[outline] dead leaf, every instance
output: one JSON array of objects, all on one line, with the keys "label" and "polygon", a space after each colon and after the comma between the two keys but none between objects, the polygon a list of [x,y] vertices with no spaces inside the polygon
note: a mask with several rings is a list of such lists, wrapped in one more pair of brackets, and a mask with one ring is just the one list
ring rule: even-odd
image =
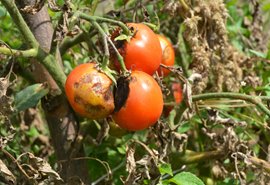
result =
[{"label": "dead leaf", "polygon": [[14,175],[12,173],[7,167],[1,159],[0,160],[0,179],[4,181],[4,183],[9,184],[16,184],[16,179]]}]

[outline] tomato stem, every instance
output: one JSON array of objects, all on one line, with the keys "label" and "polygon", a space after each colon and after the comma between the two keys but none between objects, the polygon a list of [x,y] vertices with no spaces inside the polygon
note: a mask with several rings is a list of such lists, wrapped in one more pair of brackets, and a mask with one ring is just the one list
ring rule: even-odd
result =
[{"label": "tomato stem", "polygon": [[118,60],[120,64],[121,68],[121,70],[125,73],[128,71],[125,66],[123,57],[121,55],[116,47],[112,41],[108,36],[106,33],[106,26],[105,28],[103,24],[103,28],[97,23],[99,22],[116,24],[122,28],[124,33],[128,35],[130,35],[131,34],[129,28],[122,22],[107,18],[95,16],[90,16],[81,12],[78,12],[73,16],[78,17],[84,19],[91,22],[93,25],[99,32],[102,35],[103,39],[104,48],[105,56],[104,62],[102,65],[104,69],[108,66],[109,60],[109,51],[107,41],[111,45],[115,52]]},{"label": "tomato stem", "polygon": [[109,56],[110,56],[108,44],[107,39],[108,41],[108,36],[99,24],[95,21],[91,21],[93,25],[98,31],[101,35],[102,37],[102,41],[104,48],[104,58],[102,63],[102,67],[103,69],[107,67],[109,63]]},{"label": "tomato stem", "polygon": [[186,11],[189,11],[190,9],[186,2],[184,1],[186,0],[179,0],[180,3]]},{"label": "tomato stem", "polygon": [[14,56],[20,56],[28,58],[29,57],[36,57],[38,53],[37,49],[33,48],[34,49],[22,50],[18,50],[12,49],[5,47],[0,47],[0,53],[5,55]]},{"label": "tomato stem", "polygon": [[238,99],[246,101],[251,103],[255,105],[270,118],[270,110],[260,101],[265,100],[269,100],[270,98],[265,96],[253,96],[239,93],[223,92],[221,93],[207,93],[203,94],[195,95],[192,96],[192,100],[195,101],[210,99],[217,98],[223,98]]},{"label": "tomato stem", "polygon": [[75,12],[75,17],[77,16],[82,19],[92,22],[92,21],[101,22],[105,22],[117,25],[121,27],[123,31],[126,35],[130,35],[130,31],[127,25],[120,21],[119,21],[112,19],[96,16],[90,16],[86,14],[81,12],[77,12],[76,14]]}]

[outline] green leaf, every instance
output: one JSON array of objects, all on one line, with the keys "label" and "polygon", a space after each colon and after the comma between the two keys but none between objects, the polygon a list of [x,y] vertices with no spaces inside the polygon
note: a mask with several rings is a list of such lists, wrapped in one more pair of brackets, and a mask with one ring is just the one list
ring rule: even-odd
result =
[{"label": "green leaf", "polygon": [[0,18],[5,16],[7,12],[5,8],[0,5]]},{"label": "green leaf", "polygon": [[191,126],[189,122],[187,122],[183,123],[178,129],[179,134],[180,133],[184,133],[190,130],[191,128]]},{"label": "green leaf", "polygon": [[265,54],[261,52],[250,49],[249,48],[249,52],[254,55],[262,58],[266,58],[266,54]]},{"label": "green leaf", "polygon": [[176,175],[172,178],[171,177],[170,182],[174,183],[178,185],[205,185],[202,180],[201,180],[193,174],[189,172],[182,172]]},{"label": "green leaf", "polygon": [[29,86],[16,94],[15,97],[15,106],[18,112],[19,111],[23,111],[27,109],[28,108],[33,107],[38,103],[40,99],[46,95],[49,91],[49,88],[44,84],[35,84],[30,86]]},{"label": "green leaf", "polygon": [[125,35],[126,34],[121,34],[115,38],[114,41],[118,41],[127,40],[125,41],[130,42],[131,36]]},{"label": "green leaf", "polygon": [[173,176],[172,167],[171,169],[171,164],[165,163],[163,163],[158,166],[158,167],[161,174],[161,175],[168,174],[172,176]]}]

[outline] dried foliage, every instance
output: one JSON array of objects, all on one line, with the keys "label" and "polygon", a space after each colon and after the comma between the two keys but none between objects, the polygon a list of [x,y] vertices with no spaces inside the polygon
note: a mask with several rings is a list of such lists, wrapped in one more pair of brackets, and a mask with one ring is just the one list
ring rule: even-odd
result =
[{"label": "dried foliage", "polygon": [[[163,66],[171,71],[171,75],[167,78],[154,75],[162,89],[165,101],[172,110],[167,115],[163,115],[156,125],[145,131],[134,133],[116,129],[119,135],[113,136],[112,131],[114,127],[110,117],[105,120],[87,121],[82,119],[78,134],[69,154],[69,160],[60,161],[60,165],[56,165],[53,158],[53,151],[43,116],[39,106],[28,108],[20,113],[14,111],[13,99],[14,89],[22,89],[26,82],[21,79],[13,88],[11,79],[12,69],[7,74],[0,78],[0,121],[1,125],[0,148],[1,152],[0,169],[0,182],[8,184],[84,184],[80,178],[76,176],[69,177],[65,182],[53,167],[57,167],[64,163],[84,160],[90,165],[89,171],[99,175],[92,184],[105,184],[122,183],[126,185],[157,184],[167,180],[179,172],[186,171],[192,171],[205,181],[210,179],[215,183],[224,182],[229,179],[228,184],[269,184],[270,178],[270,171],[269,118],[257,109],[254,105],[243,100],[218,99],[193,102],[194,95],[212,92],[241,92],[254,95],[269,95],[269,76],[264,72],[270,68],[264,65],[270,62],[259,54],[266,53],[269,48],[269,32],[265,33],[263,29],[263,19],[260,1],[256,0],[249,1],[250,16],[244,18],[244,22],[240,26],[250,32],[248,36],[241,33],[237,33],[243,45],[241,52],[232,42],[228,28],[228,21],[232,19],[226,7],[226,1],[220,0],[181,0],[147,1],[115,1],[115,11],[101,12],[104,17],[125,22],[135,21],[159,24],[161,32],[168,36],[174,44],[176,53],[177,66],[173,67]],[[48,5],[53,13],[59,13],[56,21],[52,46],[56,50],[62,46],[67,53],[63,53],[66,73],[78,64],[86,62],[91,58],[96,58],[101,61],[104,56],[101,47],[101,37],[90,22],[80,19],[73,14],[78,9],[89,14],[94,13],[95,7],[88,8],[89,2],[83,1],[75,5],[69,0],[63,1],[61,6],[54,0],[38,0],[33,5],[24,7],[21,11],[33,15],[40,11],[44,5]],[[167,101],[172,101],[171,82],[181,83],[183,89],[184,103],[180,105]],[[111,25],[104,22],[99,29],[117,30],[115,22]],[[87,157],[75,158],[83,146]],[[170,169],[164,175],[159,168],[164,165]],[[101,1],[101,6],[107,8],[107,1]],[[244,15],[244,11],[237,7],[240,15]],[[258,54],[250,56],[250,50]],[[126,160],[125,170],[122,158]],[[102,167],[97,166],[93,161],[98,162]],[[115,96],[123,96],[117,91]],[[111,39],[106,35],[105,42]],[[35,152],[33,146],[39,146]],[[266,99],[258,100],[264,103]],[[238,1],[243,4],[248,2]],[[47,161],[51,161],[52,167]],[[261,60],[263,64],[258,65]],[[99,1],[90,1],[94,3]]]}]

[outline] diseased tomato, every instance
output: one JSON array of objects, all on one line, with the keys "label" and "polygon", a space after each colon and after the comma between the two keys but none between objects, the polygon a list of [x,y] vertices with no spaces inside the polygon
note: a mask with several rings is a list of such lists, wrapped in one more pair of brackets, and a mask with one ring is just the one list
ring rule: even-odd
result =
[{"label": "diseased tomato", "polygon": [[[134,32],[134,35],[129,42],[125,41],[123,43],[117,42],[122,44],[116,44],[121,55],[122,55],[127,69],[132,70],[138,70],[143,71],[151,75],[153,75],[160,65],[162,57],[162,52],[160,44],[157,35],[147,26],[141,23],[127,23],[128,27]],[[117,68],[120,68],[119,62],[117,60],[115,56],[114,58],[115,64]],[[116,37],[117,34],[113,33],[112,38]]]},{"label": "diseased tomato", "polygon": [[70,104],[74,110],[76,112],[82,116],[92,119],[98,119],[106,117],[113,112],[114,108],[114,102],[112,90],[112,81],[108,76],[101,72],[96,69],[96,63],[86,63],[76,66],[78,67],[74,68],[68,76],[65,85],[65,90],[67,98]]},{"label": "diseased tomato", "polygon": [[141,71],[133,71],[128,78],[128,82],[129,92],[126,100],[124,104],[119,111],[114,113],[112,117],[115,122],[121,127],[127,130],[133,131],[142,130],[147,128],[155,124],[161,115],[163,107],[163,99],[162,92],[158,84],[153,77]]},{"label": "diseased tomato", "polygon": [[[160,42],[160,43],[162,50],[162,59],[161,63],[167,66],[172,66],[174,65],[175,55],[173,47],[171,43],[167,38],[162,35],[157,35]],[[163,67],[160,67],[158,70],[159,75],[167,76],[170,72],[169,70]]]}]

